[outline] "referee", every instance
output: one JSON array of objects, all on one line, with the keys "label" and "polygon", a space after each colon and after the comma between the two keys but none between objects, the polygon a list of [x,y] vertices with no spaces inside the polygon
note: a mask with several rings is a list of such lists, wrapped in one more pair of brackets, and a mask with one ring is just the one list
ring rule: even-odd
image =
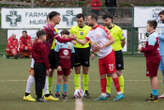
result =
[{"label": "referee", "polygon": [[[119,79],[121,92],[124,93],[124,78],[122,74],[122,70],[124,69],[123,56],[122,49],[125,45],[125,37],[123,33],[123,30],[118,26],[114,24],[113,23],[113,17],[109,15],[107,15],[107,14],[103,16],[104,22],[104,23],[106,27],[107,28],[114,39],[115,42],[112,45],[112,47],[115,52],[116,69],[116,71],[117,75],[118,73]],[[113,78],[109,77],[107,79],[107,92],[110,98],[111,92],[111,87],[112,79]]]},{"label": "referee", "polygon": [[[90,65],[89,62],[90,52],[90,48],[89,43],[87,43],[84,45],[82,45],[78,43],[77,42],[74,46],[75,50],[75,71],[74,80],[75,90],[79,89],[80,87],[80,74],[81,68],[82,66],[83,78],[83,88],[85,95],[85,97],[89,98],[88,85],[88,79],[89,81],[88,74],[88,69]],[[70,30],[71,35],[77,36],[76,37],[77,39],[82,40],[85,38],[88,32],[91,28],[89,26],[85,25],[85,18],[83,14],[79,14],[76,16],[77,24],[77,25],[72,27]]]}]

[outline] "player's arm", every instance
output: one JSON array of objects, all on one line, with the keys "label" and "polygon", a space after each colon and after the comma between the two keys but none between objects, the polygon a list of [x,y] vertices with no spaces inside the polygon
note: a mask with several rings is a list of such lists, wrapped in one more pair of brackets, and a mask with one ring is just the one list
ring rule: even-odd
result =
[{"label": "player's arm", "polygon": [[121,45],[123,49],[126,43],[125,39],[121,41]]},{"label": "player's arm", "polygon": [[63,38],[58,35],[55,36],[56,40],[57,40],[61,43],[71,42],[71,41],[75,39],[73,38]]},{"label": "player's arm", "polygon": [[72,47],[71,51],[72,49],[71,58],[71,68],[73,68],[75,61],[75,51],[72,43]]},{"label": "player's arm", "polygon": [[164,40],[164,29],[162,33],[159,37],[160,40]]},{"label": "player's arm", "polygon": [[87,36],[85,39],[81,40],[76,39],[77,42],[83,45],[85,45],[89,40],[89,38]]},{"label": "player's arm", "polygon": [[139,50],[142,52],[150,52],[154,50],[155,45],[157,41],[155,37],[154,37],[148,40],[148,46],[144,47],[143,47]]},{"label": "player's arm", "polygon": [[125,41],[126,36],[124,34],[122,29],[120,27],[119,34],[119,38],[121,41],[121,45],[123,49],[125,45],[126,43],[126,39]]}]

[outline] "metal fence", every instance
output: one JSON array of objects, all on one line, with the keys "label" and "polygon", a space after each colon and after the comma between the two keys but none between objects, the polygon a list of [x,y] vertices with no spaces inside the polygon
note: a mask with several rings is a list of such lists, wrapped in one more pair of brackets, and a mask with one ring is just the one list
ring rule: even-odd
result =
[{"label": "metal fence", "polygon": [[[133,25],[134,14],[134,10],[131,6],[131,8],[112,8],[100,7],[102,8],[98,11],[95,12],[98,14],[98,18],[99,18],[98,22],[103,25],[103,21],[102,16],[105,14],[110,14],[114,15],[114,23],[127,30],[127,52],[125,52],[125,53],[133,55],[136,53],[137,53],[138,39],[137,34],[138,36],[137,32],[137,28],[136,30]],[[7,41],[7,29],[4,29],[0,28],[0,53],[1,55],[5,54],[5,49]],[[85,16],[87,16],[94,12],[90,7],[82,7],[83,11],[83,14],[84,12]]]}]

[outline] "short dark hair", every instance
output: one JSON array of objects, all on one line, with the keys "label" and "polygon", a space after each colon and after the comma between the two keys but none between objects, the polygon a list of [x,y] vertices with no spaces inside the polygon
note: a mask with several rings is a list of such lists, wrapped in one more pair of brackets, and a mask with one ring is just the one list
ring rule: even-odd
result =
[{"label": "short dark hair", "polygon": [[103,15],[103,19],[109,18],[113,20],[113,16],[109,15],[105,14],[107,15]]},{"label": "short dark hair", "polygon": [[91,16],[91,18],[96,20],[97,21],[98,20],[98,16],[95,14],[92,14],[88,16]]},{"label": "short dark hair", "polygon": [[70,32],[67,30],[65,29],[61,31],[61,35],[66,34],[66,35],[70,35]]},{"label": "short dark hair", "polygon": [[155,20],[149,20],[147,23],[152,27],[155,29],[157,28],[157,21]]},{"label": "short dark hair", "polygon": [[76,15],[76,18],[83,18],[84,21],[85,19],[85,18],[84,14],[80,13]]},{"label": "short dark hair", "polygon": [[164,10],[163,10],[159,12],[159,16],[162,15],[164,15]]},{"label": "short dark hair", "polygon": [[27,31],[23,30],[25,31],[22,31],[23,34],[23,32],[27,34]]},{"label": "short dark hair", "polygon": [[60,15],[61,14],[55,11],[53,11],[48,14],[48,18],[51,20],[54,16]]},{"label": "short dark hair", "polygon": [[43,30],[39,30],[36,34],[39,39],[41,36],[47,35],[45,34],[47,33]]}]

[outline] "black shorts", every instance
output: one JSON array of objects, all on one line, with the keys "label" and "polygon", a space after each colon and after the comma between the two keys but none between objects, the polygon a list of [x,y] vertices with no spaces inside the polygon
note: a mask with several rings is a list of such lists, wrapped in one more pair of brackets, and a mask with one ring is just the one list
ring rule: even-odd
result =
[{"label": "black shorts", "polygon": [[115,58],[116,66],[116,70],[123,70],[124,68],[123,55],[122,51],[115,51]]},{"label": "black shorts", "polygon": [[50,66],[51,69],[56,69],[56,64],[55,59],[56,55],[55,57],[55,51],[54,50],[50,50],[49,57],[48,55]]},{"label": "black shorts", "polygon": [[74,66],[77,67],[83,65],[81,66],[89,67],[90,65],[90,61],[89,63],[90,57],[90,47],[86,48],[75,48],[75,62]]}]

